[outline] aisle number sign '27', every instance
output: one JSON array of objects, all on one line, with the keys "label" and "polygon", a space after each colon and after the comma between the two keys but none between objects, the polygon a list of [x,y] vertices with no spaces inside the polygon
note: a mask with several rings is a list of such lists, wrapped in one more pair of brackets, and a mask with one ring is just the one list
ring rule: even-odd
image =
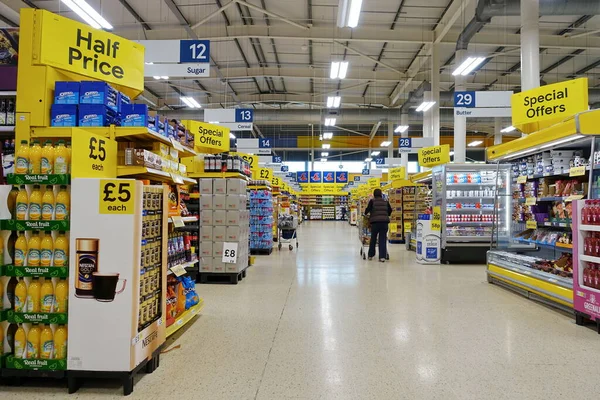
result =
[{"label": "aisle number sign '27'", "polygon": [[116,177],[117,155],[117,142],[102,136],[93,134],[81,129],[74,128],[72,147],[72,178],[112,178]]},{"label": "aisle number sign '27'", "polygon": [[113,179],[111,180],[105,179],[100,180],[99,197],[99,214],[108,214],[112,215],[117,214],[133,214],[135,210],[135,180],[125,179]]}]

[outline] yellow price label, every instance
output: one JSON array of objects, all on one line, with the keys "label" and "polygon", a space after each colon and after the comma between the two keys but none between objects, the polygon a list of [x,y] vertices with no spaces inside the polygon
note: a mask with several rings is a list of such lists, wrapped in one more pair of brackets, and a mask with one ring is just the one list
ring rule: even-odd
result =
[{"label": "yellow price label", "polygon": [[529,229],[537,229],[537,222],[534,220],[529,220],[531,221],[526,221],[526,228]]},{"label": "yellow price label", "polygon": [[271,180],[271,182],[272,186],[276,186],[279,187],[281,182],[280,183],[280,178],[276,176],[273,176]]},{"label": "yellow price label", "polygon": [[586,171],[586,167],[584,166],[578,166],[580,167],[576,167],[570,168],[569,175],[571,177],[581,176],[585,175]]},{"label": "yellow price label", "polygon": [[431,223],[431,227],[432,231],[441,231],[441,207],[439,206],[435,206],[434,208],[433,206],[433,211]]},{"label": "yellow price label", "polygon": [[255,179],[260,180],[267,180],[265,181],[271,182],[273,175],[272,170],[268,168],[261,168],[255,171]]},{"label": "yellow price label", "polygon": [[525,199],[525,205],[536,205],[537,201],[537,198],[535,197],[529,197]]},{"label": "yellow price label", "polygon": [[397,224],[395,223],[390,223],[389,225],[389,229],[391,233],[396,233],[398,231],[397,226]]},{"label": "yellow price label", "polygon": [[100,179],[99,198],[99,214],[134,214],[135,208],[135,180],[113,179]]},{"label": "yellow price label", "polygon": [[87,178],[112,178],[116,177],[117,160],[117,142],[108,138],[87,132],[83,129],[79,130],[73,135],[72,148],[72,177]]},{"label": "yellow price label", "polygon": [[517,177],[517,183],[522,184],[527,182],[527,176],[523,176],[525,175]]},{"label": "yellow price label", "polygon": [[256,155],[254,155],[243,153],[242,153],[235,152],[230,154],[236,155],[240,157],[249,164],[250,168],[252,172],[253,173],[259,169],[259,157]]},{"label": "yellow price label", "polygon": [[584,195],[570,195],[572,196],[568,196],[565,200],[567,202],[573,201],[575,200],[579,200],[584,198]]},{"label": "yellow price label", "polygon": [[404,229],[405,233],[408,232],[410,232],[412,229],[412,223],[410,222],[404,222]]}]

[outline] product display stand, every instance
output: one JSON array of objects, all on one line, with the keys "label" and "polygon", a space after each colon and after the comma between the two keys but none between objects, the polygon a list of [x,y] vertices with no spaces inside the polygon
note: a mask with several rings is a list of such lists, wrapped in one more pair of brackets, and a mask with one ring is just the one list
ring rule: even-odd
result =
[{"label": "product display stand", "polygon": [[346,214],[349,215],[349,209],[348,196],[344,195],[328,195],[306,194],[299,195],[300,203],[308,212],[309,220],[333,220],[338,221],[342,220],[342,207],[346,207]]},{"label": "product display stand", "polygon": [[265,181],[252,181],[249,187],[250,207],[250,253],[253,255],[271,255],[273,248],[273,225],[274,221],[273,214],[274,210],[272,192],[271,186]]},{"label": "product display stand", "polygon": [[[416,241],[418,220],[420,214],[431,214],[432,210],[432,190],[431,192],[432,175],[431,171],[426,171],[426,172],[415,174],[410,177],[410,180],[417,185],[415,196],[415,207],[411,218],[405,221],[404,227],[407,237],[406,245],[408,250],[416,251],[417,247],[417,239]],[[410,222],[410,228],[408,225]]]}]

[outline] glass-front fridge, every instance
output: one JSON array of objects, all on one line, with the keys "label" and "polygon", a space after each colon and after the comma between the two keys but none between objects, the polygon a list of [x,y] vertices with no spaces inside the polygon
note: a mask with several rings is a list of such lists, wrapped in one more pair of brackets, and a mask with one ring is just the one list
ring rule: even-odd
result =
[{"label": "glass-front fridge", "polygon": [[441,247],[441,263],[461,263],[486,262],[486,251],[498,243],[508,242],[511,210],[510,175],[510,165],[506,164],[448,164],[433,168],[432,196],[432,205],[440,207],[442,218]]}]

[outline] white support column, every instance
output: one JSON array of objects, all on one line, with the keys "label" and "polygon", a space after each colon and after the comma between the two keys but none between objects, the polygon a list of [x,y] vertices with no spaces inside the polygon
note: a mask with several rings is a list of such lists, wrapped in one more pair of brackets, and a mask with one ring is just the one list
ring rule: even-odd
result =
[{"label": "white support column", "polygon": [[[423,137],[425,137],[429,138],[433,136],[432,127],[432,109],[422,113],[423,117]],[[424,93],[423,101],[432,101],[432,92],[428,91]]]},{"label": "white support column", "polygon": [[392,121],[388,121],[388,136],[387,140],[391,143],[388,147],[388,158],[393,158],[394,154],[394,145],[395,147],[394,140],[394,122]]},{"label": "white support column", "polygon": [[494,145],[502,144],[502,134],[501,130],[503,129],[502,124],[502,119],[500,118],[495,118],[494,121]]},{"label": "white support column", "polygon": [[[454,163],[464,163],[466,160],[466,117],[462,116],[458,116],[454,115]],[[465,91],[465,77],[459,75],[455,77],[455,91]],[[466,50],[460,50],[456,52],[454,68],[457,68],[466,58]]]},{"label": "white support column", "polygon": [[540,86],[540,67],[539,44],[539,0],[520,0],[521,20],[521,29],[520,33],[521,41],[521,85],[523,91],[533,89]]},{"label": "white support column", "polygon": [[440,70],[439,44],[432,44],[431,63],[431,86],[432,90],[431,95],[431,101],[435,101],[435,105],[429,110],[431,121],[431,133],[434,139],[434,145],[440,145]]},{"label": "white support column", "polygon": [[[408,174],[408,160],[409,156],[408,153],[400,153],[401,162],[401,166],[405,168]],[[405,125],[406,127],[409,123],[409,119],[407,113],[402,113],[400,119],[400,125]],[[401,137],[405,138],[408,137],[408,130],[409,132],[408,128],[405,132],[401,133]]]},{"label": "white support column", "polygon": [[310,171],[314,171],[315,152],[314,143],[314,124],[311,124],[311,166]]}]

